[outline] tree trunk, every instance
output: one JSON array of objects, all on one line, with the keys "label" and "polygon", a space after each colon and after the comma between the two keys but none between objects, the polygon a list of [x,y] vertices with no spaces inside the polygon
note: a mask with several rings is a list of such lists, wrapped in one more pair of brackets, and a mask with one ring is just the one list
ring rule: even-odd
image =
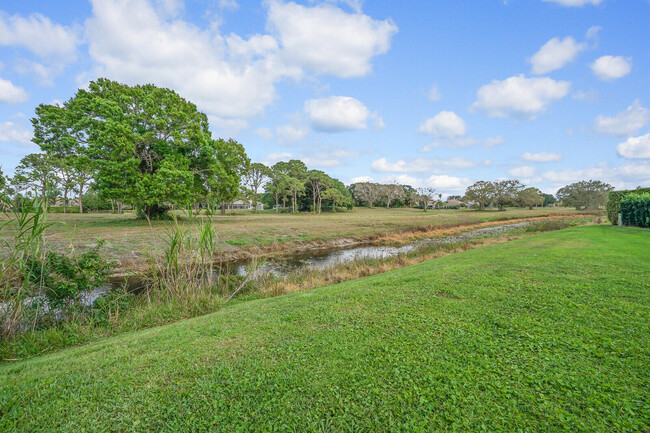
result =
[{"label": "tree trunk", "polygon": [[63,213],[66,214],[67,210],[67,201],[68,189],[67,185],[64,189],[64,206]]},{"label": "tree trunk", "polygon": [[220,205],[221,215],[226,215],[226,203],[222,201]]},{"label": "tree trunk", "polygon": [[83,192],[84,186],[85,186],[83,182],[80,182],[79,187],[79,204],[80,214],[83,214],[83,202],[82,204],[83,198]]},{"label": "tree trunk", "polygon": [[276,194],[275,196],[276,208],[276,213],[280,212],[279,211],[279,195]]},{"label": "tree trunk", "polygon": [[115,202],[112,198],[111,200],[110,198],[111,204],[112,213],[115,213]]}]

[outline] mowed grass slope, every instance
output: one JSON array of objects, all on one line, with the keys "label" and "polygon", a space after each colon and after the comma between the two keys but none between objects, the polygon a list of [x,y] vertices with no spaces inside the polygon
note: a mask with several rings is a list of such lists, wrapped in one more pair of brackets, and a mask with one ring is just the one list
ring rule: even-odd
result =
[{"label": "mowed grass slope", "polygon": [[133,333],[25,361],[0,366],[0,431],[477,431],[642,431],[650,428],[650,230],[598,225],[568,229],[463,252],[383,274],[287,296],[235,304],[215,314]]}]

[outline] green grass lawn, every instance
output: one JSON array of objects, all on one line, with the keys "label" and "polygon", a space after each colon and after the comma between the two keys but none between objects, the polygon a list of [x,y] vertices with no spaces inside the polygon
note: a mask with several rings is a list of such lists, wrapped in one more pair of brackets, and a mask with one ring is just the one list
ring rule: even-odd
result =
[{"label": "green grass lawn", "polygon": [[30,360],[0,365],[0,431],[227,431],[509,431],[536,432],[540,431],[639,432],[650,428],[650,230],[599,225],[568,229],[463,252],[375,276],[285,296],[235,304],[215,314],[124,335]]}]

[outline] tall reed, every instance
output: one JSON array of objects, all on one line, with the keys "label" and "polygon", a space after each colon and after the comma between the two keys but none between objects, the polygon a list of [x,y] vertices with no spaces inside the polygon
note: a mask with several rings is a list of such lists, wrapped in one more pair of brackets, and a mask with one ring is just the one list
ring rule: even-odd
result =
[{"label": "tall reed", "polygon": [[[6,219],[0,226],[0,237],[8,253],[8,257],[3,257],[0,263],[0,336],[5,337],[13,335],[19,331],[25,325],[24,321],[25,311],[29,306],[27,299],[34,294],[29,282],[38,279],[42,280],[43,275],[32,275],[34,268],[31,264],[44,261],[45,255],[44,232],[50,224],[47,221],[47,208],[39,198],[21,201],[18,206],[14,206],[9,197],[0,193],[0,206]],[[34,317],[33,324],[38,320]]]}]

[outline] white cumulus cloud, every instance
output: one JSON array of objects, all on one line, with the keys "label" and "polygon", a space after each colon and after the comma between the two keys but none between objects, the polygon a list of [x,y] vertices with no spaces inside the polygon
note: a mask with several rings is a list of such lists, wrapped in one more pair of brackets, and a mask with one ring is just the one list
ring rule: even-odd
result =
[{"label": "white cumulus cloud", "polygon": [[397,26],[390,20],[379,21],[361,13],[348,13],[331,5],[325,4],[309,7],[299,5],[293,2],[285,3],[275,0],[266,1],[268,9],[268,18],[267,27],[273,35],[277,35],[283,50],[283,57],[286,61],[308,69],[316,73],[324,73],[344,78],[364,76],[372,70],[370,60],[375,56],[387,52],[390,47],[391,37],[398,32]]},{"label": "white cumulus cloud", "polygon": [[560,69],[573,60],[579,52],[586,48],[586,43],[578,43],[571,37],[565,37],[563,40],[556,37],[550,40],[541,47],[529,60],[532,66],[532,72],[537,75],[545,74],[552,71]]},{"label": "white cumulus cloud", "polygon": [[433,188],[438,192],[443,192],[448,194],[453,193],[463,193],[469,185],[473,183],[469,178],[464,178],[445,175],[431,175],[426,181],[426,185]]},{"label": "white cumulus cloud", "polygon": [[562,159],[562,155],[557,153],[548,153],[544,152],[538,153],[532,153],[526,152],[521,155],[522,159],[533,162],[551,162],[558,161]]},{"label": "white cumulus cloud", "polygon": [[104,76],[129,84],[151,83],[174,89],[182,96],[195,103],[212,118],[228,125],[228,119],[246,119],[261,114],[276,98],[276,83],[286,79],[300,80],[309,72],[330,74],[340,77],[361,76],[370,71],[372,57],[387,51],[396,27],[388,21],[377,21],[361,13],[346,12],[332,5],[319,5],[310,7],[276,1],[267,2],[267,28],[272,34],[254,34],[244,37],[234,34],[220,34],[218,22],[203,27],[169,14],[176,3],[172,0],[169,7],[156,6],[149,0],[91,0],[93,15],[86,21],[85,30],[89,53],[95,68],[85,74],[90,77]]},{"label": "white cumulus cloud", "polygon": [[0,78],[0,103],[15,103],[24,102],[28,100],[28,96],[24,89],[14,85],[11,81]]},{"label": "white cumulus cloud", "polygon": [[31,131],[24,127],[11,121],[7,121],[0,123],[0,142],[11,143],[15,143],[26,147],[33,146],[32,139],[32,135]]},{"label": "white cumulus cloud", "polygon": [[372,162],[371,167],[374,171],[383,172],[412,173],[432,172],[435,173],[443,173],[461,169],[467,169],[476,167],[489,165],[491,161],[475,161],[462,157],[440,158],[415,158],[404,160],[389,161],[383,157]]},{"label": "white cumulus cloud", "polygon": [[477,92],[477,99],[471,108],[483,110],[491,117],[507,117],[512,115],[532,118],[545,111],[550,104],[563,98],[568,94],[571,84],[565,81],[557,81],[547,77],[527,78],[523,75],[508,78],[502,81],[495,80],[488,84],[481,87]]},{"label": "white cumulus cloud", "polygon": [[639,130],[650,122],[650,109],[643,107],[639,99],[636,99],[631,106],[627,107],[628,108],[612,117],[598,116],[594,125],[594,129],[598,132],[615,136],[631,136],[637,134]]},{"label": "white cumulus cloud", "polygon": [[599,58],[591,64],[592,71],[601,81],[611,81],[622,77],[630,73],[631,69],[631,59],[618,56],[605,55]]},{"label": "white cumulus cloud", "polygon": [[419,130],[420,132],[438,137],[449,138],[459,137],[465,135],[466,131],[466,125],[463,119],[452,111],[442,111],[435,116],[428,119],[420,125]]},{"label": "white cumulus cloud", "polygon": [[510,170],[509,173],[512,176],[518,178],[528,178],[533,177],[536,171],[535,167],[525,166],[520,166],[522,167],[517,167]]},{"label": "white cumulus cloud", "polygon": [[40,14],[33,14],[27,17],[16,15],[10,16],[0,12],[0,45],[20,47],[26,49],[41,58],[61,62],[70,62],[76,59],[77,46],[80,42],[78,29],[64,26],[51,22],[50,19]]},{"label": "white cumulus cloud", "polygon": [[640,185],[646,185],[650,184],[650,162],[643,161],[628,162],[619,166],[613,166],[604,162],[593,166],[582,169],[568,169],[560,171],[547,171],[540,176],[539,180],[547,182],[554,186],[559,187],[582,180],[595,179],[609,183],[617,189],[633,189]]},{"label": "white cumulus cloud", "polygon": [[309,116],[313,129],[324,132],[335,132],[364,129],[367,127],[367,121],[370,113],[363,103],[353,97],[336,96],[320,99],[314,99],[306,101],[304,105],[304,111]]},{"label": "white cumulus cloud", "polygon": [[650,133],[642,136],[629,138],[624,142],[617,144],[617,151],[620,156],[630,159],[650,159]]},{"label": "white cumulus cloud", "polygon": [[302,126],[289,125],[281,125],[276,128],[276,135],[280,143],[291,143],[302,140],[309,134],[309,130]]}]

